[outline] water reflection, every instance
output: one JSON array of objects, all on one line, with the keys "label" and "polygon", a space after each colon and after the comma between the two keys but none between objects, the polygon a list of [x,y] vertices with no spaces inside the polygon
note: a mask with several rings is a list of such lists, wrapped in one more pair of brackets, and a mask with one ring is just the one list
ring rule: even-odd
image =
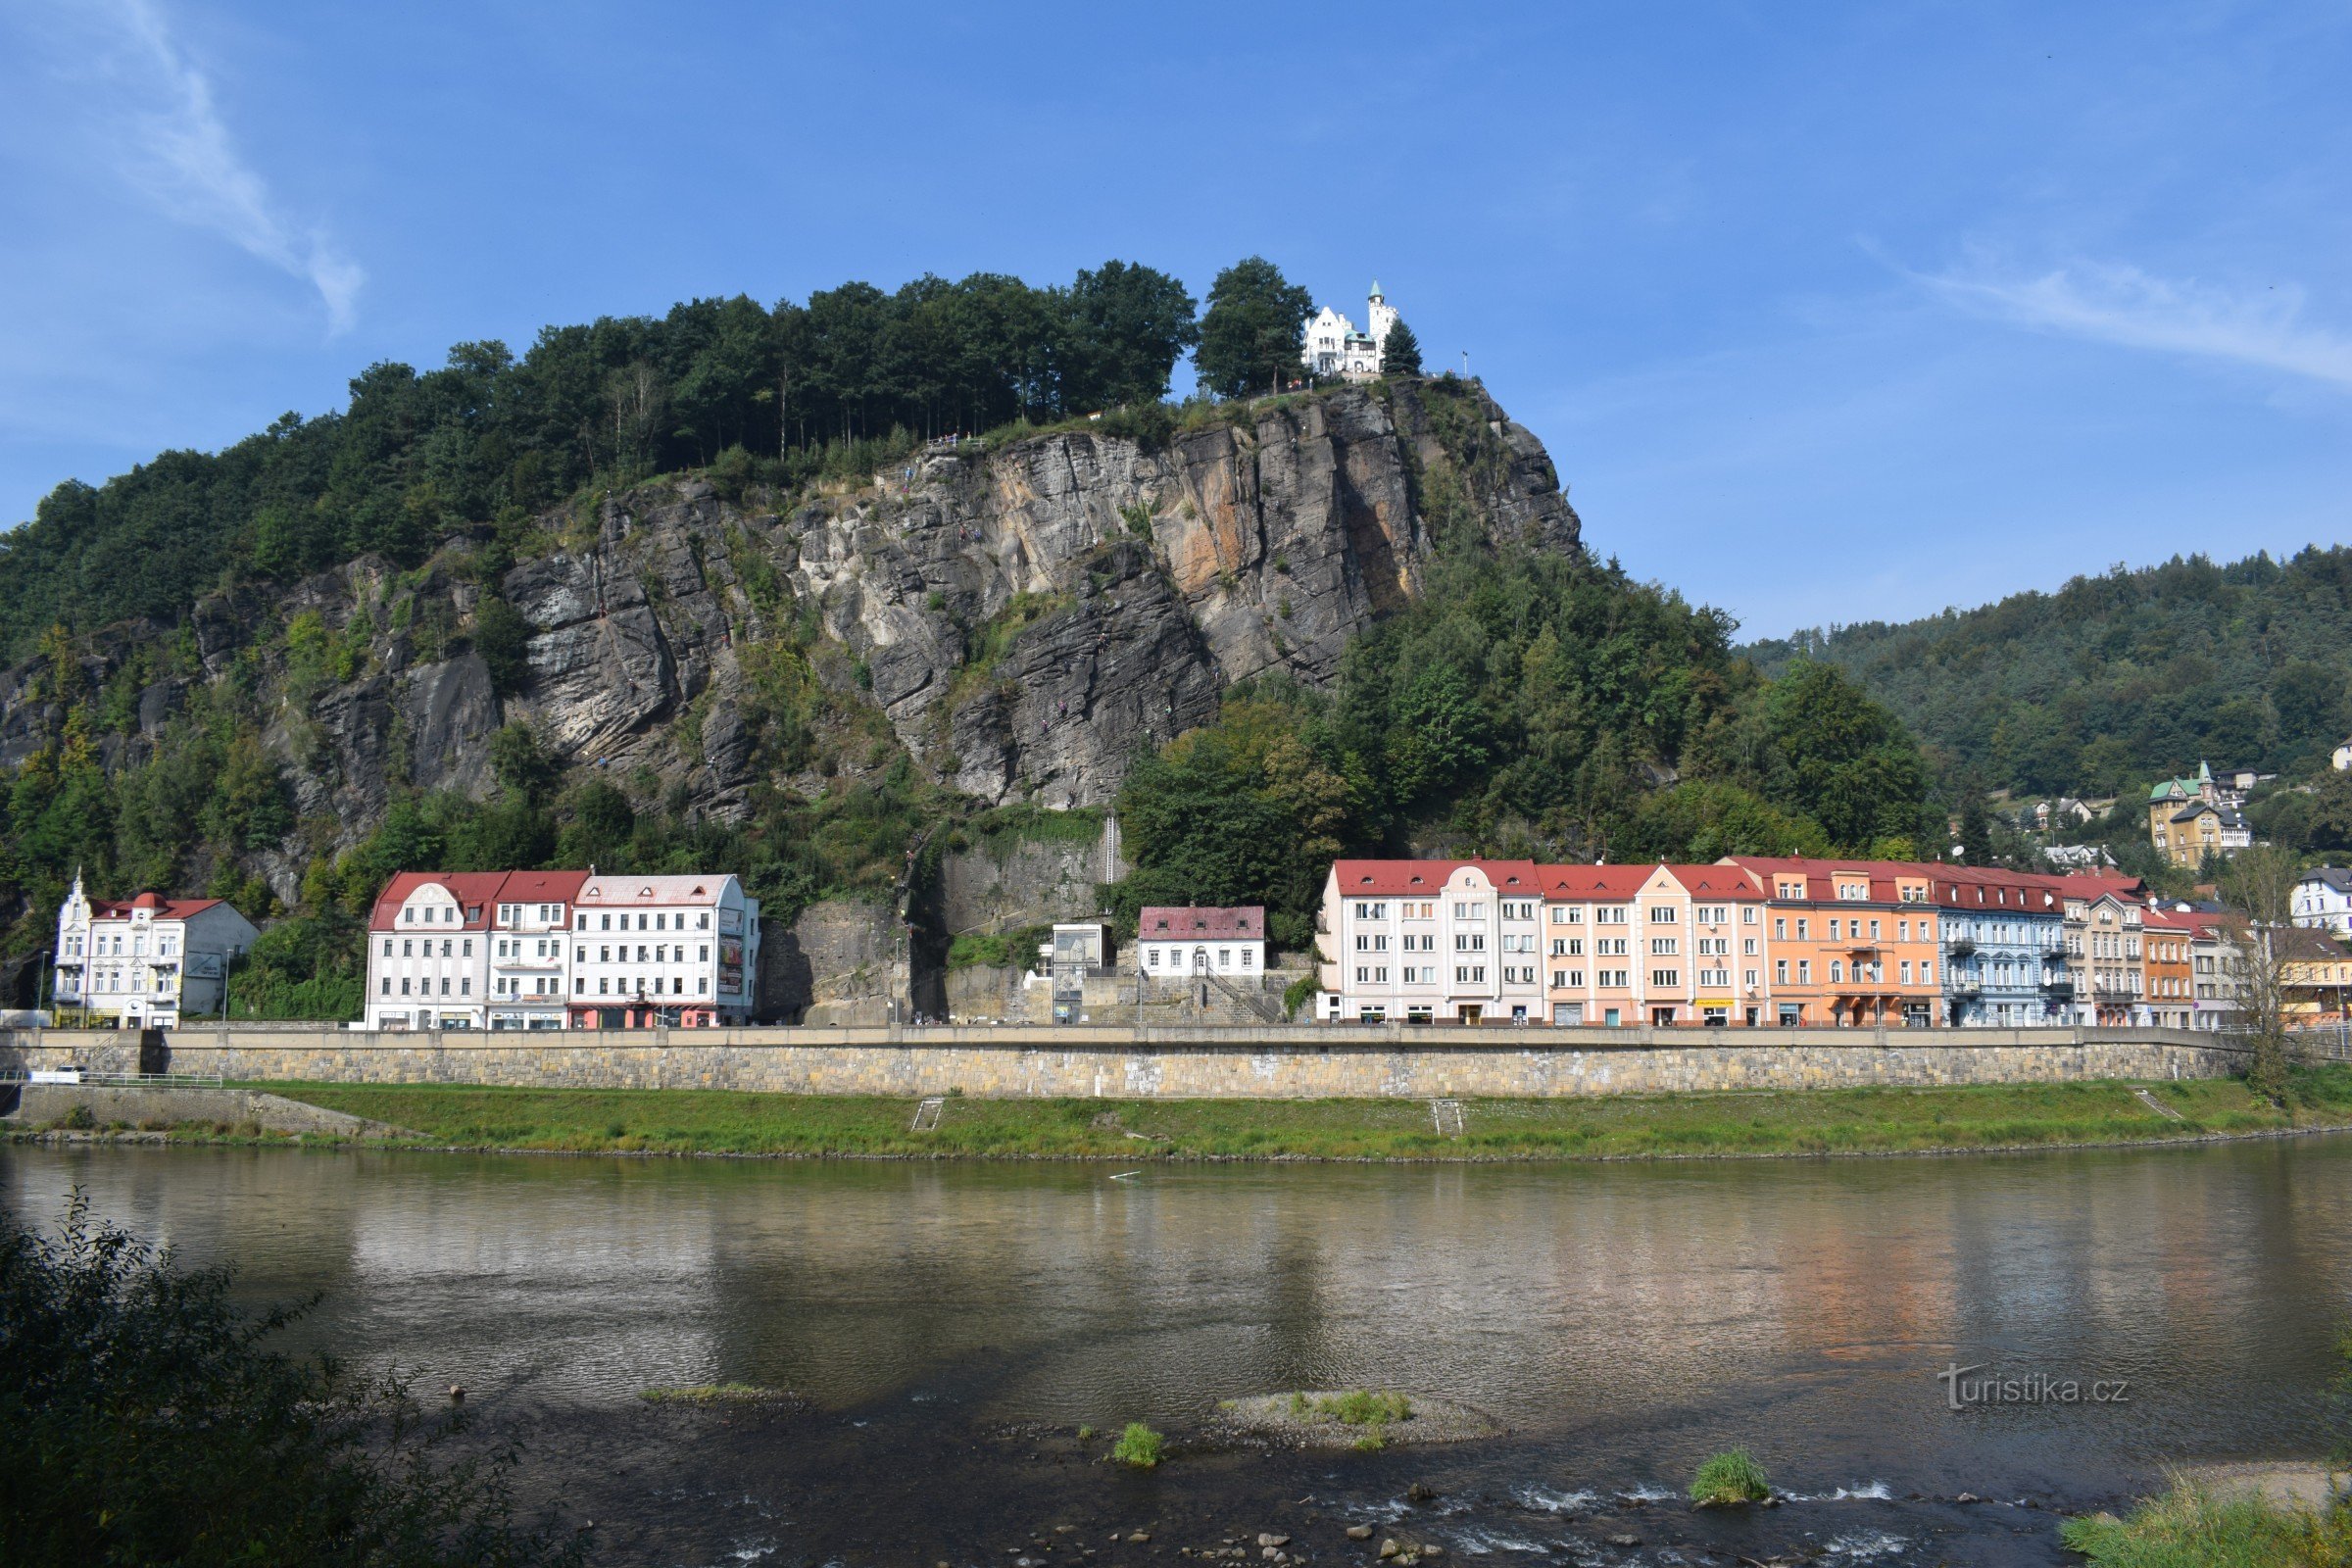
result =
[{"label": "water reflection", "polygon": [[[1458,1394],[1563,1454],[1642,1454],[1669,1468],[1710,1444],[1772,1437],[1838,1485],[1902,1468],[1909,1484],[2102,1465],[2119,1472],[2162,1456],[2274,1452],[2312,1446],[2330,1338],[2352,1299],[2352,1143],[2312,1140],[2205,1149],[1984,1158],[1541,1167],[1158,1167],[1113,1182],[1114,1167],[538,1159],[368,1152],[14,1149],[0,1154],[0,1193],[14,1208],[45,1216],[78,1183],[98,1209],[201,1260],[233,1262],[252,1298],[328,1293],[310,1333],[424,1374],[573,1404],[621,1405],[647,1385],[738,1380],[791,1388],[839,1412],[925,1405],[974,1421],[1200,1420],[1224,1395],[1304,1386],[1391,1384]],[[1933,1373],[1951,1362],[2134,1380],[2129,1409],[2017,1408],[1949,1413]]]}]

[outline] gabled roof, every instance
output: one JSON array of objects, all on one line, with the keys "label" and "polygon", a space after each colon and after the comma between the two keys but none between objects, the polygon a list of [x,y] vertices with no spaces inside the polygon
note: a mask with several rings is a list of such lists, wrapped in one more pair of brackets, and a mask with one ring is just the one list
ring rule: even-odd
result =
[{"label": "gabled roof", "polygon": [[519,871],[508,873],[499,891],[498,902],[510,903],[575,902],[590,873],[584,871],[557,870],[553,871]]},{"label": "gabled roof", "polygon": [[1546,898],[1570,900],[1597,898],[1629,899],[1639,892],[1654,876],[1656,867],[1640,864],[1546,864],[1538,867],[1538,887]]},{"label": "gabled roof", "polygon": [[172,899],[146,890],[127,901],[90,901],[92,918],[128,918],[135,912],[144,911],[153,919],[183,920],[220,905],[221,901],[215,899]]},{"label": "gabled roof", "polygon": [[[1866,878],[1869,884],[1868,902],[1890,904],[1900,903],[1898,881],[1932,880],[1939,869],[1923,863],[1796,857],[1762,857],[1739,856],[1726,858],[1726,863],[1739,865],[1763,878],[1767,891],[1778,894],[1773,878],[1779,874],[1802,875],[1808,880],[1808,900],[1835,894],[1830,881],[1838,876]],[[1825,885],[1817,890],[1809,884],[1821,878]]]},{"label": "gabled roof", "polygon": [[1185,940],[1193,938],[1257,940],[1265,936],[1264,908],[1260,906],[1144,906],[1139,914],[1138,940]]},{"label": "gabled roof", "polygon": [[712,905],[720,899],[733,876],[726,874],[674,874],[666,875],[598,875],[585,878],[575,900],[580,905],[602,907]]},{"label": "gabled roof", "polygon": [[1331,874],[1342,896],[1376,896],[1436,895],[1456,871],[1466,866],[1477,868],[1499,892],[1534,896],[1538,891],[1538,869],[1534,860],[1423,859],[1347,859],[1334,862]]},{"label": "gabled roof", "polygon": [[2324,865],[2305,870],[2297,880],[2304,883],[2319,883],[2338,893],[2352,895],[2352,870]]},{"label": "gabled roof", "polygon": [[399,924],[398,913],[419,888],[436,884],[446,889],[459,906],[463,928],[485,929],[492,918],[499,890],[509,872],[473,872],[446,873],[406,871],[396,873],[382,890],[370,913],[370,930],[391,930]]},{"label": "gabled roof", "polygon": [[2288,925],[2271,928],[2271,949],[2276,957],[2282,962],[2310,962],[2338,961],[2352,956],[2345,947],[2319,931],[2310,928]]}]

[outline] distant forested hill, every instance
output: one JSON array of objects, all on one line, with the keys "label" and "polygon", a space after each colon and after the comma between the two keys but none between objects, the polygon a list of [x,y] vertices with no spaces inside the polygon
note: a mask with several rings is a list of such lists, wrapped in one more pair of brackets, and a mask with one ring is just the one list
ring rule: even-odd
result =
[{"label": "distant forested hill", "polygon": [[2074,579],[2054,594],[2030,591],[1985,607],[1900,623],[1868,622],[1757,643],[1747,651],[1769,673],[1807,654],[1842,667],[1901,715],[1947,774],[2040,793],[2107,793],[2207,761],[2289,772],[2320,766],[2352,723],[2352,549],[2313,547],[2283,562],[2262,555],[2220,566],[2200,556]]}]

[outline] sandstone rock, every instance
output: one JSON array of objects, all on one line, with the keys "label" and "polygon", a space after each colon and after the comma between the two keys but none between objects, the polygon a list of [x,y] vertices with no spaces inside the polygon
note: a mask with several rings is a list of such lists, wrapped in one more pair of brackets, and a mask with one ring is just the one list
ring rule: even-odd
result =
[{"label": "sandstone rock", "polygon": [[[247,584],[197,599],[185,618],[206,681],[225,679],[262,627],[313,611],[339,639],[357,625],[368,659],[355,678],[287,702],[278,643],[264,658],[265,732],[306,814],[331,816],[345,845],[372,829],[400,786],[489,792],[488,740],[507,720],[528,721],[560,762],[652,774],[696,811],[738,817],[760,782],[814,789],[825,781],[768,750],[760,696],[795,658],[846,704],[873,704],[906,749],[944,781],[992,803],[1027,799],[1051,808],[1107,804],[1136,753],[1212,717],[1227,686],[1274,670],[1314,686],[1332,681],[1348,639],[1420,594],[1433,544],[1424,503],[1441,481],[1468,501],[1469,522],[1493,538],[1575,551],[1580,529],[1542,446],[1472,384],[1401,382],[1255,407],[1149,450],[1135,440],[1079,430],[920,460],[905,493],[864,489],[799,499],[785,514],[728,502],[696,477],[662,479],[608,499],[584,521],[566,510],[540,520],[563,548],[506,570],[496,588],[529,625],[522,689],[500,699],[467,642],[481,599],[463,536],[417,572],[367,556],[290,585]],[[64,719],[29,662],[0,673],[0,765],[18,764],[55,737]],[[188,700],[184,678],[172,676],[140,692],[135,734],[102,737],[107,766],[135,766]],[[140,621],[93,632],[82,674],[94,689],[175,627]]]}]

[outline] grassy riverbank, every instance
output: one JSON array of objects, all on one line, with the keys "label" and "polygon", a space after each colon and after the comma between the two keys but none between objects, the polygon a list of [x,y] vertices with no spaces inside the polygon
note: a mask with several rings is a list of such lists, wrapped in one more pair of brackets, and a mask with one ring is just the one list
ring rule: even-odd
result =
[{"label": "grassy riverbank", "polygon": [[[2163,1141],[2352,1125],[2352,1066],[2300,1070],[2285,1109],[2261,1101],[2234,1080],[2140,1084],[2117,1082],[1929,1089],[1844,1090],[1464,1102],[1461,1135],[1439,1136],[1426,1101],[1195,1101],[948,1099],[935,1130],[913,1131],[914,1100],[788,1096],[690,1090],[630,1091],[301,1084],[256,1085],[298,1100],[411,1129],[424,1142],[441,1146],[594,1152],[1149,1158],[1246,1157],[1480,1159],[1894,1152]],[[2168,1116],[2133,1094],[2145,1087]]]}]

